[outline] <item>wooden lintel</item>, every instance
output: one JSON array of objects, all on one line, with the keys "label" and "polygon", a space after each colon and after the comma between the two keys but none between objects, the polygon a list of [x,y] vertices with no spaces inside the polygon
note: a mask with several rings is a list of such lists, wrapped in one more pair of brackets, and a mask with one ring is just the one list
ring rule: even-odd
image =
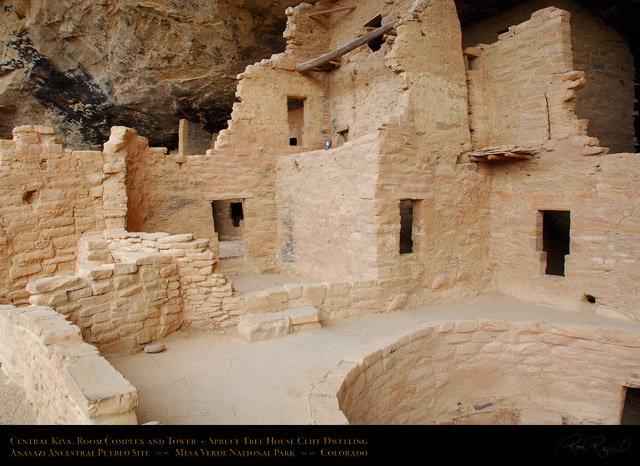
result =
[{"label": "wooden lintel", "polygon": [[296,70],[301,73],[305,73],[311,70],[338,58],[380,36],[393,29],[398,21],[397,20],[376,29],[371,32],[348,44],[333,51],[311,60],[303,63],[296,66]]},{"label": "wooden lintel", "polygon": [[350,10],[349,11],[353,10],[357,7],[339,7],[341,8],[337,8],[325,10],[317,12],[311,13],[308,16],[312,18],[324,15],[327,15],[331,13]]}]

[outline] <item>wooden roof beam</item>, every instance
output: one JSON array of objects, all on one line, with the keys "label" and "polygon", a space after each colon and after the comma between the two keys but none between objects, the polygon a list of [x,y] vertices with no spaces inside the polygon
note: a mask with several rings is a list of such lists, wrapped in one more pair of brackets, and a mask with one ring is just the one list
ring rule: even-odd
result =
[{"label": "wooden roof beam", "polygon": [[301,73],[305,73],[319,66],[321,66],[344,55],[349,52],[390,31],[395,28],[395,26],[399,20],[395,20],[388,24],[376,29],[354,41],[333,51],[311,60],[297,65],[296,70]]},{"label": "wooden roof beam", "polygon": [[339,8],[329,9],[317,12],[311,13],[308,16],[311,18],[315,18],[319,16],[325,16],[331,13],[343,11],[351,11],[355,9],[357,7],[341,7]]}]

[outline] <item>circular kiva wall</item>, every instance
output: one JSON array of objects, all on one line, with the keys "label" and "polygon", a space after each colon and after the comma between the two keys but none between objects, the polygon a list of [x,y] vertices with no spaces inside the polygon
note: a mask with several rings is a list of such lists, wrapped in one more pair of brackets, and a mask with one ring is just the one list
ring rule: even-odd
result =
[{"label": "circular kiva wall", "polygon": [[529,323],[497,321],[469,321],[463,322],[434,323],[388,337],[361,354],[345,360],[324,378],[337,390],[337,404],[350,424],[532,424],[545,422],[571,424],[619,424],[627,387],[640,387],[640,332],[633,325],[629,331],[623,327],[602,328],[592,325]]}]

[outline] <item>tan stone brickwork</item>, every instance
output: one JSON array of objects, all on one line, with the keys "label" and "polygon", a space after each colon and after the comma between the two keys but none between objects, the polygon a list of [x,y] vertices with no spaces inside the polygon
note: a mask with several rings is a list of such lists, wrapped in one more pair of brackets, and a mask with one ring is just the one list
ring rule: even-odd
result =
[{"label": "tan stone brickwork", "polygon": [[136,389],[102,357],[96,347],[83,341],[80,329],[51,307],[43,306],[16,307],[7,305],[0,305],[0,358],[3,370],[13,380],[24,389],[28,399],[34,406],[39,424],[137,424],[135,410],[138,403],[138,394]]},{"label": "tan stone brickwork", "polygon": [[214,272],[217,257],[208,247],[208,239],[194,239],[192,234],[172,235],[165,233],[131,233],[124,230],[105,230],[103,234],[85,236],[80,239],[77,272],[73,275],[47,277],[30,282],[27,286],[31,304],[52,306],[59,312],[66,315],[82,329],[85,340],[99,346],[102,351],[111,354],[135,351],[152,342],[157,341],[183,325],[223,327],[230,316],[222,310],[222,300],[233,294],[232,284],[221,274]]},{"label": "tan stone brickwork", "polygon": [[563,424],[618,424],[624,397],[623,387],[637,388],[640,384],[637,371],[637,362],[640,355],[640,333],[635,329],[623,329],[606,325],[503,321],[478,319],[474,321],[456,321],[424,324],[420,327],[396,333],[346,358],[321,381],[315,385],[310,397],[310,409],[317,424],[515,424],[535,421],[528,415],[532,410],[548,413],[545,418],[561,419]]},{"label": "tan stone brickwork", "polygon": [[[486,19],[466,26],[463,31],[463,45],[465,49],[483,44],[495,44],[500,34],[502,38],[521,32],[522,24],[528,21],[535,12],[550,7],[556,7],[570,13],[570,35],[573,69],[584,72],[586,79],[585,84],[580,90],[575,104],[578,117],[588,121],[589,136],[598,138],[603,146],[610,148],[612,152],[634,152],[634,60],[627,41],[621,33],[592,13],[586,5],[574,0],[529,0],[511,8],[505,9]],[[527,55],[517,51],[518,60],[511,61],[513,65],[532,66],[548,57],[549,48],[540,46],[540,37],[529,43],[538,49]]]},{"label": "tan stone brickwork", "polygon": [[38,126],[22,126],[14,129],[14,139],[0,141],[0,303],[26,304],[28,297],[25,287],[28,280],[53,274],[71,272],[75,267],[75,250],[78,239],[84,232],[105,228],[104,216],[105,208],[102,201],[103,183],[103,157],[101,152],[64,150],[51,128]]},{"label": "tan stone brickwork", "polygon": [[573,56],[571,52],[571,39],[570,16],[568,12],[554,8],[534,12],[530,20],[519,25],[509,32],[502,35],[496,43],[476,46],[477,56],[467,55],[467,60],[471,59],[473,68],[469,73],[471,129],[474,147],[481,148],[489,146],[514,145],[519,144],[527,147],[540,146],[553,137],[550,125],[548,88],[554,75],[568,72],[573,69]]}]

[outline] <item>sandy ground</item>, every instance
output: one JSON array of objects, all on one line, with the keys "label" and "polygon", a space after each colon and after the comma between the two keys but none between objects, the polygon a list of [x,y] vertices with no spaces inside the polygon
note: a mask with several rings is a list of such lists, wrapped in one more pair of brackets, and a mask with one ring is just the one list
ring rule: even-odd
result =
[{"label": "sandy ground", "polygon": [[24,391],[16,384],[9,379],[0,368],[0,425],[32,425],[36,423],[36,419],[32,405],[28,402]]},{"label": "sandy ground", "polygon": [[286,337],[249,344],[237,338],[233,333],[207,332],[177,332],[165,339],[166,351],[156,354],[141,353],[124,357],[110,358],[110,362],[139,390],[138,422],[143,423],[153,421],[174,425],[305,425],[313,422],[309,412],[308,397],[313,385],[321,381],[325,374],[351,353],[388,335],[428,322],[474,319],[481,317],[511,321],[575,322],[626,327],[627,322],[576,312],[562,312],[546,307],[529,304],[503,296],[479,297],[465,304],[455,303],[430,306],[425,308],[380,314],[371,314],[325,322],[323,328],[294,333]]},{"label": "sandy ground", "polygon": [[[514,321],[577,322],[624,327],[638,324],[599,317],[592,314],[562,312],[501,296],[478,297],[465,304],[456,303],[431,306],[427,308],[372,315],[365,315],[326,322],[323,328],[294,333],[287,337],[250,344],[241,340],[232,332],[177,331],[164,340],[167,350],[156,354],[141,353],[108,359],[139,391],[138,423],[156,421],[166,425],[303,425],[312,422],[308,406],[308,396],[314,384],[351,352],[395,332],[427,322],[474,319],[480,317]],[[0,424],[35,424],[33,410],[21,390],[0,371]],[[633,403],[635,407],[623,421],[628,424],[640,424],[640,399],[636,391]]]}]

